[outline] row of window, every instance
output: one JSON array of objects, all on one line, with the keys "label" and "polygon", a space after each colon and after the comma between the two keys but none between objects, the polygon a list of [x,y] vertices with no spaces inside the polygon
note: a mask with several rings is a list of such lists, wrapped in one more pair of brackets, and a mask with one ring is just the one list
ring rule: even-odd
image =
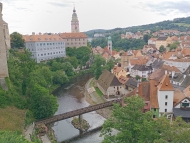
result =
[{"label": "row of window", "polygon": [[63,57],[61,56],[56,56],[54,57],[50,57],[42,59],[39,60],[41,61],[48,60],[60,57]]},{"label": "row of window", "polygon": [[[48,45],[64,45],[64,42],[53,43],[49,42],[51,43],[38,43],[36,45],[39,46],[45,45],[43,46]],[[33,43],[29,43],[26,45],[30,46],[34,46],[35,44]]]},{"label": "row of window", "polygon": [[[45,48],[43,49],[41,48],[37,49],[37,51],[47,50],[58,49],[63,49],[65,47],[53,47],[49,48]],[[34,49],[32,49],[28,48],[29,51],[34,51]]]},{"label": "row of window", "polygon": [[[41,56],[52,55],[52,54],[56,54],[65,53],[62,51],[58,51],[60,52],[54,52],[41,54]],[[37,55],[40,56],[40,54]]]},{"label": "row of window", "polygon": [[[71,43],[71,45],[74,44],[76,45],[77,43]],[[86,43],[84,42],[83,42],[84,45]],[[70,43],[67,43],[68,46]],[[78,44],[82,44],[83,43],[78,43]]]},{"label": "row of window", "polygon": [[[71,41],[78,41],[82,40],[85,41],[85,39],[71,39]],[[66,40],[69,41],[69,39]]]}]

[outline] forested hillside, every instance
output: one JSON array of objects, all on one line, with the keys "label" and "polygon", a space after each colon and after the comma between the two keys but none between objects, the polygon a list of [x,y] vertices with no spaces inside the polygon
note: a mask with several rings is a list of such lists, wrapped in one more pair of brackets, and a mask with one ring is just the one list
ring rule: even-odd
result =
[{"label": "forested hillside", "polygon": [[100,30],[101,29],[95,30],[91,30],[86,32],[86,33],[89,37],[93,37],[94,33],[105,33],[107,35],[114,33],[118,33],[123,34],[128,31],[135,33],[135,32],[140,31],[151,30],[151,32],[154,32],[160,30],[164,30],[173,29],[178,30],[182,32],[185,31],[189,31],[190,29],[190,17],[185,17],[187,18],[177,18],[173,20],[168,20],[152,24],[141,25],[139,26],[135,26],[123,28],[116,28],[108,30],[102,30],[104,29]]}]

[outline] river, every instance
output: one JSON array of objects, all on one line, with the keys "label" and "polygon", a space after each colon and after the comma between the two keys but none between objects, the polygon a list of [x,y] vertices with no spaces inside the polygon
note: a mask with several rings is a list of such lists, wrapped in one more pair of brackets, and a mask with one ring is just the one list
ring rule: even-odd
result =
[{"label": "river", "polygon": [[[87,103],[84,96],[84,93],[85,83],[92,77],[88,75],[85,75],[76,79],[75,80],[75,84],[74,81],[70,84],[70,88],[65,88],[65,86],[64,86],[60,88],[55,92],[53,94],[58,97],[58,102],[59,106],[57,111],[55,115],[59,114],[78,109],[84,107],[89,106],[89,103]],[[56,122],[52,128],[54,132],[56,138],[59,143],[72,138],[79,135],[79,130],[75,129],[71,123],[72,118],[67,119],[62,121]],[[105,119],[94,111],[89,113],[83,114],[83,118],[90,124],[90,126],[89,130],[96,128],[102,125]],[[75,140],[70,141],[73,143],[99,143],[101,142],[103,138],[99,137],[100,133],[100,131],[96,131]]]}]

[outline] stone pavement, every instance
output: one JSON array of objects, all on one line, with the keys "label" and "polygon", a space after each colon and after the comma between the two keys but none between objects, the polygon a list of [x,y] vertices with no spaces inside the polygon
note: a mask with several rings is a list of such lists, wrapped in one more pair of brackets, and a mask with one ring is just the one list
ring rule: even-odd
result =
[{"label": "stone pavement", "polygon": [[[92,100],[97,104],[105,102],[106,101],[95,92],[97,91],[92,92],[88,93]],[[88,92],[88,89],[94,87],[90,85],[90,82],[95,79],[92,78],[90,79],[89,80],[86,84],[85,87]]]}]

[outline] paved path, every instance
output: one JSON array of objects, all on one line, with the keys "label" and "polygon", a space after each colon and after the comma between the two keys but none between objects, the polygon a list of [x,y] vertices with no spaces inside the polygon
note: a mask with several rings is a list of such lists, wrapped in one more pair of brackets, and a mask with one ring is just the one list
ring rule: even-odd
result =
[{"label": "paved path", "polygon": [[24,137],[29,141],[31,141],[30,135],[31,136],[32,135],[34,127],[34,124],[30,124],[32,125],[29,125],[24,133]]},{"label": "paved path", "polygon": [[[88,93],[93,101],[97,104],[106,102],[104,100],[104,99],[97,94],[96,91],[89,94],[90,93]],[[95,79],[91,78],[86,84],[85,86],[86,90],[92,87],[90,84],[91,81]]]},{"label": "paved path", "polygon": [[41,136],[41,139],[42,143],[51,143],[51,142],[46,134],[43,136]]}]

